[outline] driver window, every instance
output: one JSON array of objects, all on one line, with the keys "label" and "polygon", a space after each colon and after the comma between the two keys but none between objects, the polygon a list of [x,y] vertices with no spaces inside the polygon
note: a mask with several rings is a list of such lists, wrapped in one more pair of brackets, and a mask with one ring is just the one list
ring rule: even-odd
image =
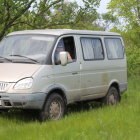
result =
[{"label": "driver window", "polygon": [[68,62],[71,63],[75,61],[76,61],[76,51],[75,47],[74,38],[72,37],[65,37],[61,39],[60,40],[58,43],[55,53],[55,64],[58,65],[60,64],[60,60],[59,53],[63,51],[66,51],[68,54]]}]

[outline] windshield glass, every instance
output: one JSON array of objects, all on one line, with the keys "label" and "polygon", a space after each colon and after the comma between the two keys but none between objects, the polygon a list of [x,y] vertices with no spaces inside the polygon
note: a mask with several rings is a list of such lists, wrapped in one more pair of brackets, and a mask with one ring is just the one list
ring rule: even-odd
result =
[{"label": "windshield glass", "polygon": [[7,37],[0,42],[0,63],[2,60],[3,64],[5,62],[9,62],[17,63],[15,62],[21,63],[19,62],[26,63],[36,63],[45,64],[47,56],[48,56],[51,49],[53,45],[55,38],[54,36],[42,35],[15,35]]}]

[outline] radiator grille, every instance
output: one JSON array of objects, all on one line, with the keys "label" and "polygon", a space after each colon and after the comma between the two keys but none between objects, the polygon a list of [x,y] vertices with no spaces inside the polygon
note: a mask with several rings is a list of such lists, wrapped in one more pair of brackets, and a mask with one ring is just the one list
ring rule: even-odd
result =
[{"label": "radiator grille", "polygon": [[0,82],[0,92],[4,92],[4,91],[8,90],[8,89],[10,85],[10,83],[4,82]]}]

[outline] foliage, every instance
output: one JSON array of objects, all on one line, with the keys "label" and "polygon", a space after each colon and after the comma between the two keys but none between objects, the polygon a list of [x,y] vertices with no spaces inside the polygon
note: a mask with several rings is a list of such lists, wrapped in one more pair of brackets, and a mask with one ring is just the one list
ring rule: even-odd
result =
[{"label": "foliage", "polygon": [[128,68],[128,75],[131,76],[135,76],[140,75],[140,47],[134,46],[127,46],[126,49],[127,56]]},{"label": "foliage", "polygon": [[102,14],[98,14],[98,20],[95,21],[98,27],[102,30],[106,31],[111,29],[114,25],[118,25],[119,23],[119,21],[116,16],[113,15],[109,13],[104,13]]},{"label": "foliage", "polygon": [[35,0],[20,0],[22,1],[16,0],[0,0],[0,40],[2,39],[6,32],[8,30],[13,26],[19,22],[20,18],[24,16],[22,15],[26,15],[27,10],[29,10],[29,9]]},{"label": "foliage", "polygon": [[140,116],[140,112],[139,108],[140,104],[139,99],[140,101],[140,87],[139,85],[140,81],[140,77],[136,77],[138,78],[133,78],[129,79],[128,91],[122,95],[122,99],[120,104],[116,106],[104,107],[100,107],[88,108],[80,112],[74,112],[74,110],[66,116],[62,120],[50,122],[39,123],[38,121],[32,120],[33,116],[29,118],[29,115],[22,112],[15,111],[1,114],[0,117],[0,138],[3,140],[47,140],[45,139],[54,140],[110,140],[139,140],[140,136],[140,122],[139,120]]},{"label": "foliage", "polygon": [[56,28],[77,28],[81,29],[87,28],[85,29],[91,28],[89,29],[97,28],[96,25],[91,24],[97,19],[97,15],[96,8],[99,4],[100,0],[83,0],[83,6],[79,6],[76,2],[72,2],[65,0],[13,0],[1,0],[0,3],[0,41],[3,37],[3,36],[9,32],[17,30],[30,29],[35,29]]},{"label": "foliage", "polygon": [[129,24],[130,26],[134,24],[140,25],[140,1],[138,0],[123,0],[125,1],[119,0],[111,0],[108,7],[111,11],[109,11],[118,17],[122,18],[126,24]]},{"label": "foliage", "polygon": [[120,22],[120,25],[117,26],[117,30],[121,31],[121,35],[122,33],[126,41],[126,44],[129,44],[129,46],[139,46],[140,42],[140,11],[140,1],[138,0],[129,0],[125,1],[119,0],[111,0],[109,4],[108,9],[110,10],[109,13],[112,14],[117,17]]}]

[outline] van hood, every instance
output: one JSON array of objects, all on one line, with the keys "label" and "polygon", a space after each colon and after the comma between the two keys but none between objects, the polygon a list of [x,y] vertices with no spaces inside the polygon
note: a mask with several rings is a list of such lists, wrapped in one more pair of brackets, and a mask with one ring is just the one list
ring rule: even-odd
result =
[{"label": "van hood", "polygon": [[30,64],[23,64],[7,63],[0,63],[0,81],[7,82],[16,82],[21,79],[27,77],[31,77],[41,66],[42,65]]}]

